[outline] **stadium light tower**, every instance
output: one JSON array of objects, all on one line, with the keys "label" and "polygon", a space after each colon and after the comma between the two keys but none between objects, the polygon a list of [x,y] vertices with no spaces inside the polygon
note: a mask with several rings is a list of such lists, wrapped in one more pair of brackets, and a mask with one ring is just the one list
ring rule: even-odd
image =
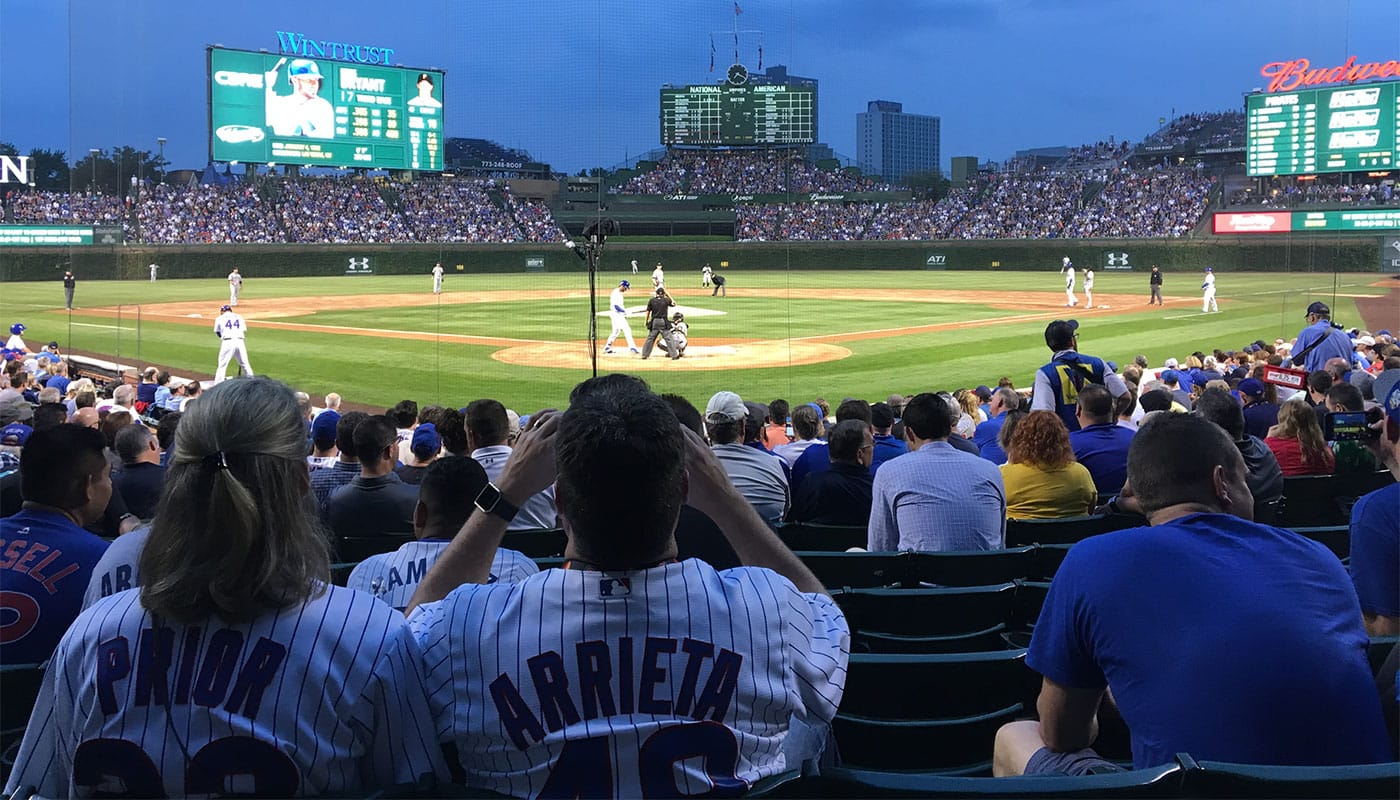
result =
[{"label": "stadium light tower", "polygon": [[164,147],[167,141],[166,137],[157,137],[157,142],[159,150],[158,160],[159,178],[159,182],[163,184],[164,176],[164,160],[163,153]]}]

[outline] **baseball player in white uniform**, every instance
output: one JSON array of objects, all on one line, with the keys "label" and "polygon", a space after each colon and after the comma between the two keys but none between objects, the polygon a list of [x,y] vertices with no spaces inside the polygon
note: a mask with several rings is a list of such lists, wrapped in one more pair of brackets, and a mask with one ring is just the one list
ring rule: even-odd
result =
[{"label": "baseball player in white uniform", "polygon": [[631,270],[634,275],[638,273],[638,262],[634,258],[631,262]]},{"label": "baseball player in white uniform", "polygon": [[432,271],[433,281],[433,294],[441,294],[444,271],[440,262],[434,264]]},{"label": "baseball player in white uniform", "polygon": [[1071,261],[1068,257],[1064,257],[1061,273],[1065,275],[1065,288],[1067,300],[1066,307],[1073,307],[1077,305],[1078,301],[1074,291],[1076,278],[1076,273]]},{"label": "baseball player in white uniform", "polygon": [[659,261],[652,273],[653,288],[664,288],[664,273],[662,265]]},{"label": "baseball player in white uniform", "polygon": [[159,265],[155,263],[151,263],[149,266],[149,274],[150,282],[154,282],[157,280],[157,276]]},{"label": "baseball player in white uniform", "polygon": [[222,339],[215,379],[215,384],[224,380],[230,360],[236,357],[239,365],[245,377],[254,377],[248,358],[246,348],[246,323],[242,316],[233,311],[230,305],[223,305],[221,309],[221,313],[214,323],[214,332]]},{"label": "baseball player in white uniform", "polygon": [[1202,286],[1203,294],[1203,304],[1202,313],[1218,312],[1218,306],[1216,300],[1216,280],[1212,268],[1206,267],[1204,271],[1204,278]]},{"label": "baseball player in white uniform", "polygon": [[229,306],[238,306],[238,297],[241,290],[243,279],[236,266],[228,276],[228,280],[230,291],[230,297]]},{"label": "baseball player in white uniform", "polygon": [[1094,273],[1092,268],[1087,267],[1084,269],[1083,284],[1083,289],[1086,299],[1086,308],[1093,308],[1093,298],[1092,291],[1094,284]]},{"label": "baseball player in white uniform", "polygon": [[641,352],[636,344],[628,320],[624,300],[624,294],[630,287],[630,281],[623,280],[611,291],[609,301],[609,314],[612,324],[612,330],[605,344],[604,353],[613,353],[612,344],[620,334],[624,336],[631,352],[637,353]]},{"label": "baseball player in white uniform", "polygon": [[701,272],[702,284],[702,288],[708,288],[711,286],[712,276],[712,267],[707,263],[703,265]]},{"label": "baseball player in white uniform", "polygon": [[[713,790],[737,794],[762,779],[815,757],[814,738],[821,736],[841,700],[850,634],[839,608],[737,492],[700,436],[682,429],[662,400],[629,376],[611,375],[578,386],[567,413],[538,415],[522,438],[498,485],[477,503],[491,512],[474,514],[423,581],[409,611],[409,624],[420,641],[436,729],[444,743],[453,743],[467,785],[517,796],[676,796]],[[549,569],[514,586],[481,585],[514,503],[556,479],[561,515],[570,534],[564,569]],[[709,514],[730,542],[741,542],[747,566],[720,572],[698,558],[678,562],[672,529],[682,500]],[[610,466],[620,460],[643,467],[627,487],[609,487]],[[637,496],[659,499],[638,507]]]}]

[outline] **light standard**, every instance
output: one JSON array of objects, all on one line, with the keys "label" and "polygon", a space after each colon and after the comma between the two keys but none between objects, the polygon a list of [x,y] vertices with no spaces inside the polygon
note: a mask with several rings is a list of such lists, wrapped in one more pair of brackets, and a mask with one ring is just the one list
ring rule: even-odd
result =
[{"label": "light standard", "polygon": [[159,175],[160,175],[159,180],[163,184],[164,174],[164,165],[163,150],[167,140],[165,137],[158,137],[157,141],[159,149],[158,161]]},{"label": "light standard", "polygon": [[95,194],[97,181],[96,175],[97,171],[97,157],[101,151],[96,148],[90,148],[89,152],[92,164],[92,181],[90,189],[90,194]]}]

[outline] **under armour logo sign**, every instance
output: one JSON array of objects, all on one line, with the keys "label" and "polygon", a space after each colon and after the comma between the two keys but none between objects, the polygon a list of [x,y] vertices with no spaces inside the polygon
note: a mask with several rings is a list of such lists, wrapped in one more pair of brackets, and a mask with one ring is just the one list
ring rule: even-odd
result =
[{"label": "under armour logo sign", "polygon": [[370,258],[366,257],[356,258],[349,256],[346,274],[368,274],[372,272],[370,265]]},{"label": "under armour logo sign", "polygon": [[1129,255],[1126,253],[1106,253],[1106,262],[1108,267],[1121,266],[1127,266],[1129,263]]}]

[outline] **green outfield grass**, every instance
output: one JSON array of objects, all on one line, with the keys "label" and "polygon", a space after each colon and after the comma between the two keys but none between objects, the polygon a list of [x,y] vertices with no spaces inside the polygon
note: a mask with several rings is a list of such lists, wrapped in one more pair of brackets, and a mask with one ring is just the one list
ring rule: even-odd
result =
[{"label": "green outfield grass", "polygon": [[[691,316],[691,338],[782,339],[1039,314],[1055,309],[1028,308],[1021,312],[982,304],[901,300],[908,290],[1062,292],[1062,279],[1054,272],[726,272],[731,289],[764,289],[759,297],[681,295],[682,305],[725,311],[721,316]],[[477,397],[494,397],[523,412],[564,403],[570,388],[590,374],[585,370],[518,367],[491,359],[497,347],[261,328],[250,320],[249,349],[254,368],[316,395],[335,390],[354,402],[383,407],[404,398],[460,406]],[[863,397],[990,384],[1005,374],[1024,387],[1049,354],[1043,344],[1043,318],[841,342],[853,355],[843,360],[805,366],[717,371],[649,370],[644,375],[657,391],[680,393],[701,407],[713,391],[730,388],[753,400]],[[1216,347],[1235,349],[1257,338],[1293,337],[1303,325],[1303,309],[1314,299],[1331,303],[1339,324],[1360,325],[1350,294],[1381,294],[1375,274],[1221,274],[1218,281],[1221,314],[1200,315],[1198,274],[1166,274],[1167,297],[1194,298],[1192,304],[1148,309],[1146,274],[1098,274],[1095,295],[1133,294],[1135,303],[1123,313],[1065,312],[1083,322],[1080,343],[1085,352],[1126,363],[1141,352],[1154,362]],[[125,306],[106,318],[64,313],[60,283],[0,283],[0,323],[23,321],[32,347],[54,338],[70,349],[107,354],[126,363],[159,363],[196,376],[211,374],[219,346],[211,330],[191,325],[150,321],[140,313],[141,304],[205,300],[211,320],[228,294],[223,280],[81,281],[76,292],[78,307]],[[363,310],[325,312],[279,320],[306,324],[557,341],[585,339],[589,306],[586,295],[555,300],[395,307],[368,299]],[[244,284],[243,308],[251,313],[264,298],[428,293],[429,277],[383,276],[259,279],[255,272]],[[583,292],[587,287],[583,274],[448,275],[445,291],[532,290]],[[628,370],[630,356],[599,357],[599,372]],[[667,282],[674,289],[698,289],[698,275],[670,273]],[[599,276],[600,309],[606,306],[606,290],[627,273],[612,271]],[[842,297],[849,290],[878,290],[888,295],[879,301]],[[788,291],[826,291],[824,299],[787,297]],[[628,305],[643,305],[647,291],[631,292]],[[611,328],[606,318],[599,318],[600,337]],[[632,326],[639,339],[645,332],[639,318]]]}]

